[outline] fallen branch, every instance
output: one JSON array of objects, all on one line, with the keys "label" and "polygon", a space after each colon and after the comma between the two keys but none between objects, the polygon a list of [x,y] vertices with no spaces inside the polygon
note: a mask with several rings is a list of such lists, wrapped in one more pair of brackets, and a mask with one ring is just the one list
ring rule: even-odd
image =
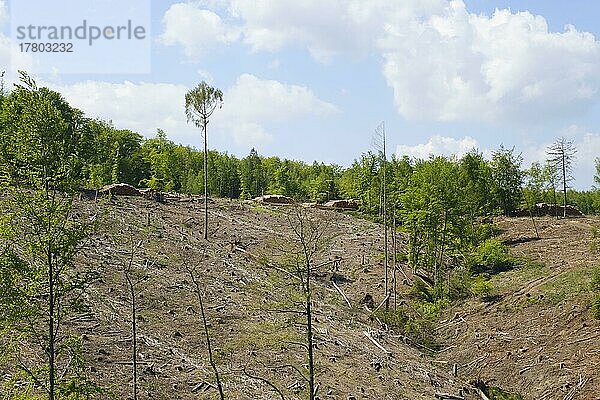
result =
[{"label": "fallen branch", "polygon": [[272,388],[273,390],[277,392],[281,399],[281,400],[285,400],[285,398],[283,394],[280,389],[271,382],[265,378],[250,374],[244,367],[243,371],[245,375],[252,379],[258,380],[266,384]]},{"label": "fallen branch", "polygon": [[374,313],[379,310],[378,309],[382,307],[382,305],[386,303],[388,300],[390,296],[389,293],[384,299],[372,312]]},{"label": "fallen branch", "polygon": [[600,336],[600,334],[596,334],[596,335],[591,336],[575,340],[568,343],[568,345],[571,345],[586,341],[593,339],[594,339]]},{"label": "fallen branch", "polygon": [[371,336],[369,332],[365,331],[363,331],[363,334],[377,347],[381,350],[387,355],[392,355],[392,353],[386,349]]},{"label": "fallen branch", "polygon": [[341,289],[335,282],[336,281],[332,279],[331,281],[334,287],[343,298],[349,307],[350,308],[352,308],[352,306],[349,300],[345,294]]},{"label": "fallen branch", "polygon": [[482,400],[490,400],[480,388],[476,387],[474,387],[475,390]]},{"label": "fallen branch", "polygon": [[436,398],[444,400],[464,400],[466,399],[462,396],[453,395],[448,393],[446,393],[436,392],[435,395]]}]

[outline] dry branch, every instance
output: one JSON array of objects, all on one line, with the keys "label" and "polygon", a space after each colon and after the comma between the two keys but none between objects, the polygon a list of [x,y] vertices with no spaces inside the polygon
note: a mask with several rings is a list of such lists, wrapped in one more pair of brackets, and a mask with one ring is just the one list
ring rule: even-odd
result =
[{"label": "dry branch", "polygon": [[365,331],[363,331],[363,334],[377,347],[381,350],[387,355],[392,355],[392,353],[386,349],[378,342],[373,338],[369,332]]},{"label": "dry branch", "polygon": [[331,281],[334,287],[343,298],[349,307],[352,308],[352,306],[348,298],[338,285],[337,285],[333,279]]}]

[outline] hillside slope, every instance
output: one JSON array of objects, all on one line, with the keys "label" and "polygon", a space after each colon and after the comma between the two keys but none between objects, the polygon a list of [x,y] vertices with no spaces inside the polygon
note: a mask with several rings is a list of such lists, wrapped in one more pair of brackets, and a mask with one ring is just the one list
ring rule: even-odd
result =
[{"label": "hillside slope", "polygon": [[591,270],[600,262],[598,253],[591,248],[592,227],[600,225],[600,218],[554,219],[549,217],[536,220],[541,240],[536,240],[531,221],[527,218],[500,219],[497,223],[503,232],[501,236],[510,247],[513,255],[533,260],[529,264],[495,276],[492,280],[497,295],[491,301],[485,302],[475,299],[449,310],[447,322],[442,322],[438,330],[448,350],[436,358],[459,364],[459,376],[465,379],[480,379],[521,394],[528,399],[600,399],[600,322],[590,318],[589,307],[592,297],[589,288]]},{"label": "hillside slope", "polygon": [[[96,268],[103,278],[89,289],[90,311],[70,319],[69,326],[83,336],[92,379],[111,389],[118,399],[131,398],[131,347],[130,300],[122,270],[131,256],[132,243],[140,248],[134,252],[133,265],[141,282],[138,286],[138,329],[141,399],[216,399],[213,375],[208,362],[198,303],[184,267],[198,268],[198,278],[204,290],[208,317],[219,369],[223,375],[226,397],[233,399],[276,399],[281,398],[262,378],[275,385],[290,399],[305,398],[307,385],[299,373],[306,362],[301,326],[294,328],[285,300],[290,279],[275,260],[278,246],[292,239],[285,208],[266,208],[234,201],[216,200],[210,212],[210,241],[202,241],[202,205],[199,198],[162,204],[138,198],[119,197],[105,203],[83,201],[77,206],[92,214],[98,206],[103,217],[101,227],[83,251],[82,263]],[[310,209],[309,213],[328,220],[335,237],[330,247],[320,256],[323,261],[341,259],[339,266],[334,272],[329,264],[319,270],[314,284],[317,377],[319,399],[433,399],[436,392],[458,394],[464,383],[453,379],[449,372],[438,369],[438,363],[404,342],[402,336],[383,330],[361,303],[368,293],[378,304],[382,299],[383,286],[381,229],[375,224],[339,213]],[[332,283],[332,277],[351,302],[350,308]],[[387,354],[366,337],[365,332],[391,353]]]},{"label": "hillside slope", "polygon": [[[131,332],[131,302],[123,270],[132,259],[137,292],[140,399],[218,399],[208,359],[199,306],[186,267],[194,268],[202,289],[218,368],[222,375],[227,399],[280,399],[272,384],[289,399],[306,398],[304,331],[298,320],[297,308],[292,307],[294,279],[286,271],[286,245],[294,240],[288,217],[291,207],[267,207],[238,201],[218,200],[211,202],[209,242],[202,240],[202,203],[200,197],[175,199],[164,204],[133,197],[119,197],[98,202],[83,199],[76,204],[82,215],[100,214],[101,226],[82,251],[79,263],[96,269],[102,278],[89,288],[86,298],[90,310],[70,317],[67,327],[82,336],[90,378],[108,388],[117,399],[132,399]],[[590,295],[588,285],[591,268],[598,263],[598,255],[590,249],[590,231],[600,220],[588,218],[563,220],[539,219],[540,240],[532,240],[530,220],[515,218],[496,221],[513,254],[538,261],[495,276],[492,281],[497,295],[487,299],[472,299],[451,308],[434,329],[442,349],[433,357],[400,333],[382,324],[367,308],[383,301],[382,235],[380,226],[345,214],[306,208],[309,217],[326,221],[333,239],[318,258],[314,284],[314,316],[318,394],[320,399],[430,399],[463,396],[466,400],[481,399],[470,384],[477,380],[520,394],[527,399],[598,399],[600,395],[600,323],[589,318]],[[452,374],[456,363],[458,376]],[[340,291],[348,297],[349,306]]]}]

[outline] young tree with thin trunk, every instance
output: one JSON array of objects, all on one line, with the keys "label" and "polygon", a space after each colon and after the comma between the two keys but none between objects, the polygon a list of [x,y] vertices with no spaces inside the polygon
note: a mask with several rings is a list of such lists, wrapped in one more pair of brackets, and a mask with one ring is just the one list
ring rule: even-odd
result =
[{"label": "young tree with thin trunk", "polygon": [[200,308],[207,349],[209,360],[209,364],[210,364],[214,374],[220,400],[224,400],[225,398],[218,368],[214,358],[210,333],[208,328],[209,326],[205,310],[202,290],[195,270],[184,263],[184,267],[192,282],[193,287],[192,289],[198,300]]},{"label": "young tree with thin trunk", "polygon": [[563,197],[563,217],[567,217],[567,191],[569,183],[573,180],[572,169],[573,164],[577,150],[572,141],[569,141],[562,137],[555,140],[555,142],[548,148],[547,153],[549,157],[548,162],[556,168],[561,177]]},{"label": "young tree with thin trunk", "polygon": [[185,98],[185,104],[187,120],[193,122],[197,127],[201,128],[204,141],[204,220],[204,239],[208,239],[208,151],[207,128],[210,119],[217,107],[221,107],[223,102],[223,95],[221,90],[209,86],[206,82],[202,81],[197,87],[186,93]]},{"label": "young tree with thin trunk", "polygon": [[[79,339],[64,327],[66,318],[82,310],[82,295],[88,285],[96,279],[97,274],[76,266],[75,258],[95,227],[94,216],[84,220],[73,210],[74,194],[79,182],[78,152],[82,147],[80,130],[81,114],[68,106],[57,93],[38,87],[27,74],[21,73],[21,84],[4,99],[0,121],[0,140],[4,145],[5,163],[2,167],[0,192],[3,196],[0,206],[0,246],[2,254],[0,265],[3,287],[0,293],[0,345],[10,345],[10,353],[0,348],[0,352],[10,358],[17,371],[31,383],[32,393],[21,393],[16,385],[16,395],[38,395],[41,389],[50,400],[60,397],[67,399],[85,395],[92,396],[91,391],[99,392],[84,376]],[[40,345],[36,355],[23,358],[21,352],[24,343],[29,343],[28,349],[35,349],[35,344]],[[43,366],[36,360],[44,360]]]},{"label": "young tree with thin trunk", "polygon": [[287,214],[288,223],[292,230],[292,239],[289,249],[294,275],[299,279],[300,289],[304,301],[302,313],[305,319],[306,332],[305,330],[308,367],[309,399],[312,400],[316,399],[315,369],[313,314],[313,276],[317,267],[315,264],[317,256],[324,250],[331,239],[328,227],[328,221],[321,216],[309,215],[308,211],[300,207],[294,207],[291,212]]},{"label": "young tree with thin trunk", "polygon": [[382,122],[376,129],[373,139],[373,146],[379,151],[381,159],[380,162],[382,171],[381,194],[380,208],[383,221],[384,233],[384,296],[386,309],[388,309],[390,296],[388,267],[389,263],[388,248],[387,204],[387,179],[386,175],[387,167],[386,141],[385,122]]},{"label": "young tree with thin trunk", "polygon": [[142,242],[135,243],[133,239],[133,234],[131,234],[130,240],[130,254],[126,264],[124,265],[123,272],[130,296],[131,316],[132,352],[132,370],[133,392],[133,400],[138,400],[137,347],[137,320],[138,304],[137,306],[138,291],[137,287],[142,282],[146,280],[146,277],[138,272],[135,267],[135,262],[136,252],[142,247]]}]

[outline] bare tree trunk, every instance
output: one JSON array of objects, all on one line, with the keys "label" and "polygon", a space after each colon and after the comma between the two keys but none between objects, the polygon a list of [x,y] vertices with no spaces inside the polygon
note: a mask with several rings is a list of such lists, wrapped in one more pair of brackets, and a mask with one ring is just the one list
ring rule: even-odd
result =
[{"label": "bare tree trunk", "polygon": [[396,251],[396,213],[395,215],[396,210],[394,206],[393,220],[392,241],[392,246],[393,252],[392,256],[393,272],[393,294],[394,310],[398,309],[397,308],[397,281],[396,270],[397,266]]},{"label": "bare tree trunk", "polygon": [[386,153],[386,144],[385,129],[383,132],[383,214],[384,236],[384,259],[385,281],[385,298],[387,298],[386,303],[386,309],[389,309],[389,289],[388,266],[388,239],[387,216],[387,197],[386,166],[387,162]]},{"label": "bare tree trunk", "polygon": [[309,362],[309,380],[310,400],[314,400],[315,398],[314,364],[313,343],[312,320],[311,300],[310,289],[310,272],[308,276],[307,286],[309,287],[307,296],[306,305],[307,329],[308,360]]},{"label": "bare tree trunk", "polygon": [[[130,276],[130,272],[128,269],[125,274],[128,285],[130,291],[131,301],[131,311],[132,333],[132,343],[133,341],[132,350],[133,378],[133,389],[134,387],[133,399],[137,400],[138,391],[137,378],[137,326],[136,301],[135,288]],[[131,268],[131,264],[130,262],[129,268]]]},{"label": "bare tree trunk", "polygon": [[188,269],[190,276],[195,287],[195,291],[200,305],[201,313],[206,341],[207,343],[207,350],[209,357],[209,362],[214,373],[218,391],[221,400],[224,400],[225,398],[221,382],[220,377],[213,355],[209,331],[203,302],[202,295],[198,282],[192,270]]},{"label": "bare tree trunk", "polygon": [[205,122],[203,126],[204,136],[204,239],[207,240],[208,238],[208,171],[207,167],[208,163],[208,154],[207,131],[207,123]]},{"label": "bare tree trunk", "polygon": [[562,161],[563,181],[563,217],[565,217],[566,219],[567,214],[566,210],[567,202],[567,181],[566,170],[565,153],[563,149],[562,157]]},{"label": "bare tree trunk", "polygon": [[55,312],[54,308],[55,302],[55,296],[54,268],[51,249],[48,247],[47,254],[49,285],[49,319],[48,330],[49,334],[48,339],[48,344],[49,372],[49,400],[55,400],[55,338],[54,323],[55,325],[54,316]]}]

